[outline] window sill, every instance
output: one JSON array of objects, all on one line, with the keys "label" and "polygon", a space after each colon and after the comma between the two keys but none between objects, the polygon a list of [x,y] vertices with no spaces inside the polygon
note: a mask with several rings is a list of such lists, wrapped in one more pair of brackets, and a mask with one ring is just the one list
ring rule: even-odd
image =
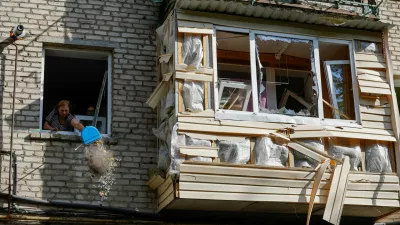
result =
[{"label": "window sill", "polygon": [[[77,143],[82,143],[82,141],[80,136],[81,135],[74,132],[61,132],[40,131],[34,130],[36,131],[30,131],[29,138],[31,140],[52,141],[66,142]],[[104,144],[111,145],[115,145],[119,143],[116,139],[103,134],[103,136],[102,134]]]},{"label": "window sill", "polygon": [[293,116],[281,114],[256,113],[252,112],[236,111],[222,110],[218,110],[215,114],[215,119],[220,120],[225,120],[248,121],[258,122],[277,123],[282,123],[302,125],[309,125],[332,126],[339,126],[344,127],[357,128],[361,129],[363,127],[355,121],[346,120],[328,119],[322,119],[314,117],[298,116]]}]

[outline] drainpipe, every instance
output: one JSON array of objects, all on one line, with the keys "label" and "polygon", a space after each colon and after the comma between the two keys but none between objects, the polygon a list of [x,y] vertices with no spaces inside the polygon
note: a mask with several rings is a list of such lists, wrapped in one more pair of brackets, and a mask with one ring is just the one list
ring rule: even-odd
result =
[{"label": "drainpipe", "polygon": [[16,195],[17,191],[17,157],[15,153],[15,152],[12,153],[13,163],[13,187],[12,194],[15,195]]},{"label": "drainpipe", "polygon": [[11,128],[10,147],[9,155],[10,153],[9,162],[9,175],[8,184],[9,182],[8,189],[8,218],[11,219],[11,204],[12,200],[11,187],[11,176],[13,156],[14,155],[13,148],[13,141],[14,131],[15,117],[14,113],[15,107],[15,98],[16,86],[17,70],[18,52],[18,48],[16,44],[15,43],[11,43],[15,48],[16,52],[15,53],[15,60],[14,65],[15,63],[14,72],[13,91],[12,109],[11,113],[12,117]]}]

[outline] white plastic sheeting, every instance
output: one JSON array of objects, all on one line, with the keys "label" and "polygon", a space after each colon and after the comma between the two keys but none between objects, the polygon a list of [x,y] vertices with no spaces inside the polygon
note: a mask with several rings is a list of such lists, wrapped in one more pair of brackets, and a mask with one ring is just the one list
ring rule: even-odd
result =
[{"label": "white plastic sheeting", "polygon": [[329,141],[329,147],[328,154],[332,156],[338,158],[344,158],[344,156],[348,156],[350,159],[350,169],[353,171],[358,171],[358,168],[361,162],[361,149],[359,144],[354,144],[346,146],[343,146],[338,143],[335,138],[330,138]]},{"label": "white plastic sheeting", "polygon": [[218,141],[217,143],[219,147],[218,156],[220,158],[221,162],[226,162],[236,164],[246,164],[250,159],[250,139],[246,137],[245,141],[241,142],[225,141]]},{"label": "white plastic sheeting", "polygon": [[196,34],[184,33],[184,37],[182,45],[182,58],[184,63],[190,66],[194,67],[198,69],[202,66],[201,62],[203,58],[203,49],[201,36],[200,34]]},{"label": "white plastic sheeting", "polygon": [[173,127],[170,137],[170,140],[166,141],[170,143],[171,161],[170,173],[175,174],[179,173],[180,169],[180,165],[184,160],[184,158],[181,158],[180,151],[180,146],[184,146],[185,144],[185,135],[178,135],[177,131],[178,127],[177,123]]},{"label": "white plastic sheeting", "polygon": [[254,153],[256,166],[257,165],[273,166],[278,167],[285,167],[288,159],[288,148],[284,146],[276,144],[272,142],[271,138],[267,137],[258,137],[260,138],[256,138],[256,139],[254,147]]},{"label": "white plastic sheeting", "polygon": [[[190,137],[190,136],[185,135],[186,146],[190,146],[205,147],[211,147],[211,141],[207,140],[199,139]],[[187,157],[188,161],[209,162],[212,162],[212,159],[208,157],[202,157],[198,156],[196,157]]]},{"label": "white plastic sheeting", "polygon": [[183,90],[183,99],[185,107],[185,109],[191,112],[200,112],[204,110],[204,105],[203,107],[204,99],[204,87],[203,82],[192,81],[190,80],[185,80]]},{"label": "white plastic sheeting", "polygon": [[390,155],[389,152],[389,148],[388,143],[384,144],[385,143],[379,143],[375,141],[366,141],[365,144],[365,157],[366,171],[371,172],[392,172]]},{"label": "white plastic sheeting", "polygon": [[[315,160],[299,152],[294,150],[293,153],[294,159],[294,163],[295,167],[316,168],[320,162],[318,162]],[[297,140],[300,142],[305,144],[306,145],[318,150],[322,152],[324,152],[324,146],[322,143],[322,139],[320,138],[316,138],[314,139],[303,139]]]},{"label": "white plastic sheeting", "polygon": [[310,41],[308,40],[296,39],[290,38],[286,38],[274,36],[264,35],[257,35],[257,38],[262,41],[279,41],[289,43],[299,43],[301,42],[306,43],[310,43]]}]

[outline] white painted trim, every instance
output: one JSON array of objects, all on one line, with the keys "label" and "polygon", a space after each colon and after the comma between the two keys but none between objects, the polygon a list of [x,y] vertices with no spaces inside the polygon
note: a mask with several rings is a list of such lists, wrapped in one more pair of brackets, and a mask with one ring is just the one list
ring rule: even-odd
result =
[{"label": "white painted trim", "polygon": [[322,77],[320,64],[319,49],[319,44],[318,40],[313,40],[314,61],[313,63],[312,61],[312,69],[315,71],[313,71],[317,78],[318,92],[317,107],[318,105],[318,118],[322,119],[324,116],[323,105],[322,84],[321,77]]},{"label": "white painted trim", "polygon": [[217,53],[216,34],[216,29],[214,26],[214,32],[212,36],[212,50],[213,68],[214,72],[213,77],[213,83],[214,93],[213,97],[214,101],[214,109],[215,111],[219,110],[218,87],[218,80],[217,57]]},{"label": "white painted trim", "polygon": [[107,135],[111,136],[112,128],[111,129],[112,121],[112,82],[113,66],[112,59],[113,61],[112,54],[113,53],[109,53],[108,56],[108,65],[107,89]]},{"label": "white painted trim", "polygon": [[354,41],[351,41],[349,44],[349,48],[350,62],[352,79],[353,95],[354,105],[355,113],[355,117],[358,124],[361,124],[360,108],[359,99],[358,82],[355,62],[355,56]]},{"label": "white painted trim", "polygon": [[362,127],[357,121],[353,120],[346,120],[334,119],[330,119],[324,118],[326,119],[321,120],[321,123],[319,123],[323,126],[338,126],[345,127],[358,128],[362,128]]},{"label": "white painted trim", "polygon": [[258,93],[257,82],[257,75],[256,62],[256,58],[255,47],[256,49],[255,40],[255,36],[254,32],[250,32],[249,36],[250,44],[250,53],[251,73],[252,93],[253,107],[253,111],[254,113],[258,113],[259,111]]},{"label": "white painted trim", "polygon": [[39,130],[42,130],[43,128],[43,105],[44,87],[44,83],[45,65],[45,48],[43,48],[42,51],[42,57],[41,61],[42,65],[41,72],[40,91],[40,107],[39,124]]},{"label": "white painted trim", "polygon": [[215,113],[215,119],[220,120],[224,120],[247,121],[264,122],[281,123],[295,124],[304,125],[310,124],[317,125],[321,123],[320,119],[315,117],[293,116],[280,114],[276,114],[260,113],[256,114],[251,112],[221,110]]},{"label": "white painted trim", "polygon": [[352,41],[350,40],[346,40],[348,39],[344,40],[333,39],[325,38],[317,38],[319,42],[325,42],[330,43],[343,44],[347,45],[351,43]]},{"label": "white painted trim", "polygon": [[328,61],[324,61],[325,64],[330,65],[337,65],[350,64],[350,60],[330,60]]},{"label": "white painted trim", "polygon": [[[337,109],[338,109],[338,106],[335,91],[335,87],[333,83],[333,81],[331,69],[331,65],[341,65],[339,64],[330,63],[329,61],[324,61],[324,68],[326,76],[326,79],[328,91],[330,98],[330,102],[333,107]],[[335,118],[339,120],[340,119],[340,115],[336,110],[332,109],[331,109],[332,113]]]},{"label": "white painted trim", "polygon": [[290,38],[295,39],[299,39],[312,41],[317,39],[316,37],[308,36],[298,35],[282,33],[273,32],[261,31],[257,30],[252,31],[254,30],[250,31],[253,32],[257,35],[264,35],[280,37]]}]

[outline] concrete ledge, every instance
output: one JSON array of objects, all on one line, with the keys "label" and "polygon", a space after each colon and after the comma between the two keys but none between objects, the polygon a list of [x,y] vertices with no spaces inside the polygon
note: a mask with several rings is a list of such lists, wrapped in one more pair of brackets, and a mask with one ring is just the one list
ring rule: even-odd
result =
[{"label": "concrete ledge", "polygon": [[[40,132],[31,132],[33,131],[29,132],[28,138],[31,140],[52,141],[66,142],[75,143],[82,143],[82,141],[80,135],[76,134],[66,134],[60,133]],[[117,139],[110,137],[102,137],[104,144],[111,145],[117,145],[118,143]]]}]

